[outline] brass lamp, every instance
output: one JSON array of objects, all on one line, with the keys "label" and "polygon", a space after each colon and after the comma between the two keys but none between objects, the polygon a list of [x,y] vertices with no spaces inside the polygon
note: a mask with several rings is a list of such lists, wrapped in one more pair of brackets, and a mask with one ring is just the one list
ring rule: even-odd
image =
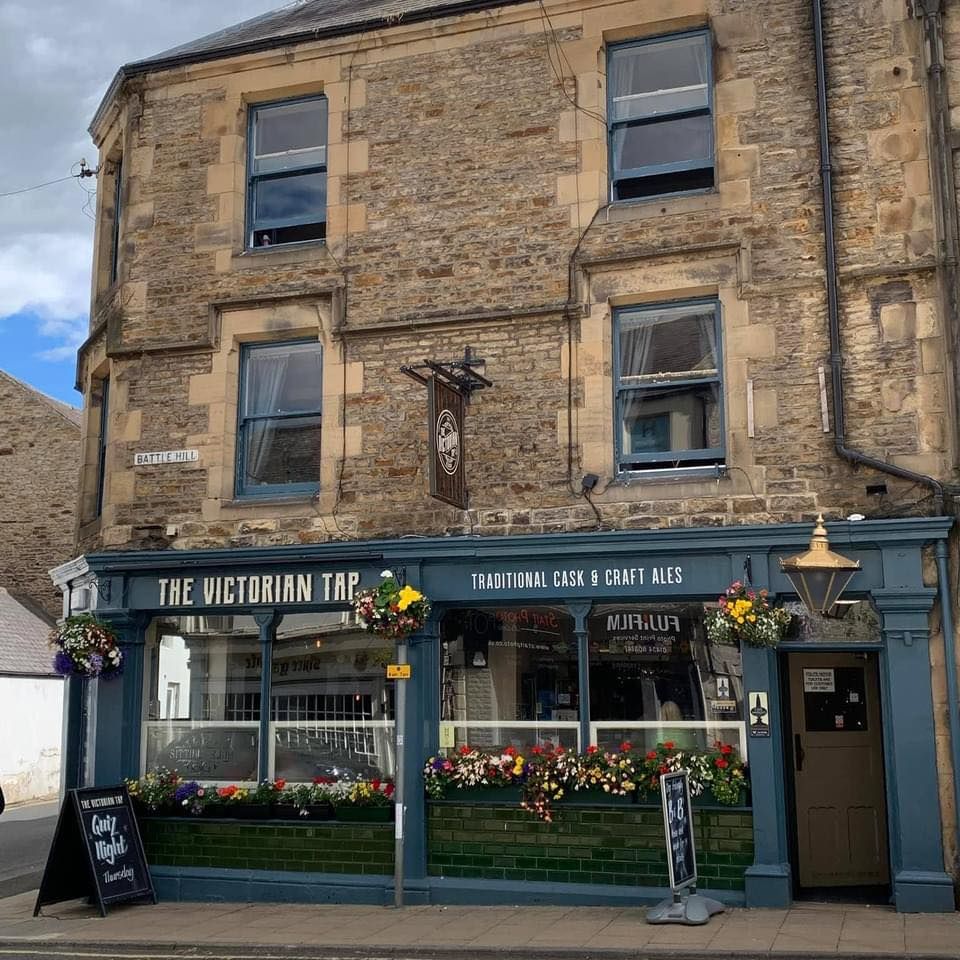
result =
[{"label": "brass lamp", "polygon": [[847,609],[837,602],[853,576],[860,568],[860,562],[851,560],[830,550],[827,532],[822,514],[817,519],[808,551],[785,559],[780,559],[781,568],[793,585],[801,600],[810,612],[836,618]]}]

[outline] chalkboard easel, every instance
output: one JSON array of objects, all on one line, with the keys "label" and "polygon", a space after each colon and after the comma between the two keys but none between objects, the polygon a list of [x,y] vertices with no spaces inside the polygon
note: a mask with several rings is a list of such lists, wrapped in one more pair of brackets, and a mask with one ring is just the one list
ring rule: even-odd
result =
[{"label": "chalkboard easel", "polygon": [[699,925],[707,923],[712,915],[723,911],[724,907],[719,902],[696,893],[697,875],[696,856],[688,770],[681,770],[661,775],[660,780],[668,869],[672,896],[649,910],[646,919],[650,924],[678,923],[688,925]]},{"label": "chalkboard easel", "polygon": [[108,904],[133,900],[157,901],[145,855],[137,821],[127,789],[124,785],[110,787],[69,790],[60,812],[54,838],[44,871],[34,911],[36,917],[44,905],[84,898],[98,905],[102,917],[106,917]]}]

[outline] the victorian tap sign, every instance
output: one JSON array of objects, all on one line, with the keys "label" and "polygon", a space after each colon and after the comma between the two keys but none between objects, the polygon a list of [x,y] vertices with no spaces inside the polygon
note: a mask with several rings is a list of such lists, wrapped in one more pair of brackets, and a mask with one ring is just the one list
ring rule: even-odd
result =
[{"label": "the victorian tap sign", "polygon": [[464,452],[464,428],[465,400],[461,393],[437,377],[428,378],[430,463],[430,495],[461,509],[467,509]]}]

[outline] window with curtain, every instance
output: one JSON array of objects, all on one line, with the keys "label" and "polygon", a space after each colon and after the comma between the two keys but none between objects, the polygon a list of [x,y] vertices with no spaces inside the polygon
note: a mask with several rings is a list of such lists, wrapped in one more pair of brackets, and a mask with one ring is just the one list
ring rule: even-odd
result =
[{"label": "window with curtain", "polygon": [[579,712],[578,655],[571,617],[559,608],[531,606],[451,609],[441,622],[441,745],[447,749],[465,744],[492,751],[511,746],[526,752],[532,746],[550,744],[576,748],[579,740]]},{"label": "window with curtain", "polygon": [[149,629],[146,650],[146,688],[144,697],[143,764],[144,772],[162,768],[178,771],[183,777],[209,782],[254,782],[258,780],[261,656],[259,629],[252,616],[193,616],[156,619]]},{"label": "window with curtain", "polygon": [[315,97],[252,107],[250,111],[248,165],[248,247],[259,248],[325,238],[327,197],[327,142],[328,108],[326,98]]},{"label": "window with curtain", "polygon": [[241,355],[241,383],[238,428],[237,494],[243,496],[312,492],[319,488],[321,439],[322,377],[322,347],[317,341],[277,344],[249,344],[244,346]]},{"label": "window with curtain", "polygon": [[619,309],[614,316],[616,364],[616,453],[619,472],[699,466],[713,466],[724,462],[724,439],[719,302],[709,301]]},{"label": "window with curtain", "polygon": [[665,195],[713,188],[715,179],[711,46],[709,31],[696,32],[613,46],[608,54],[608,122],[610,146],[611,198],[615,201]]},{"label": "window with curtain", "polygon": [[736,746],[741,756],[745,756],[744,699],[740,647],[712,644],[706,636],[703,603],[597,604],[588,619],[591,731],[591,741],[609,750],[625,740],[648,749],[663,741],[674,741],[679,747],[705,749],[718,740]]}]

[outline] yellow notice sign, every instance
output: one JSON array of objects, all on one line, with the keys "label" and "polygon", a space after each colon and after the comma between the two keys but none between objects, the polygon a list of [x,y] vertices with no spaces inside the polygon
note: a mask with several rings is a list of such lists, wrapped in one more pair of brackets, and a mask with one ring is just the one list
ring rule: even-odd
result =
[{"label": "yellow notice sign", "polygon": [[387,679],[411,679],[411,665],[407,664],[391,664],[386,667],[387,673]]}]

